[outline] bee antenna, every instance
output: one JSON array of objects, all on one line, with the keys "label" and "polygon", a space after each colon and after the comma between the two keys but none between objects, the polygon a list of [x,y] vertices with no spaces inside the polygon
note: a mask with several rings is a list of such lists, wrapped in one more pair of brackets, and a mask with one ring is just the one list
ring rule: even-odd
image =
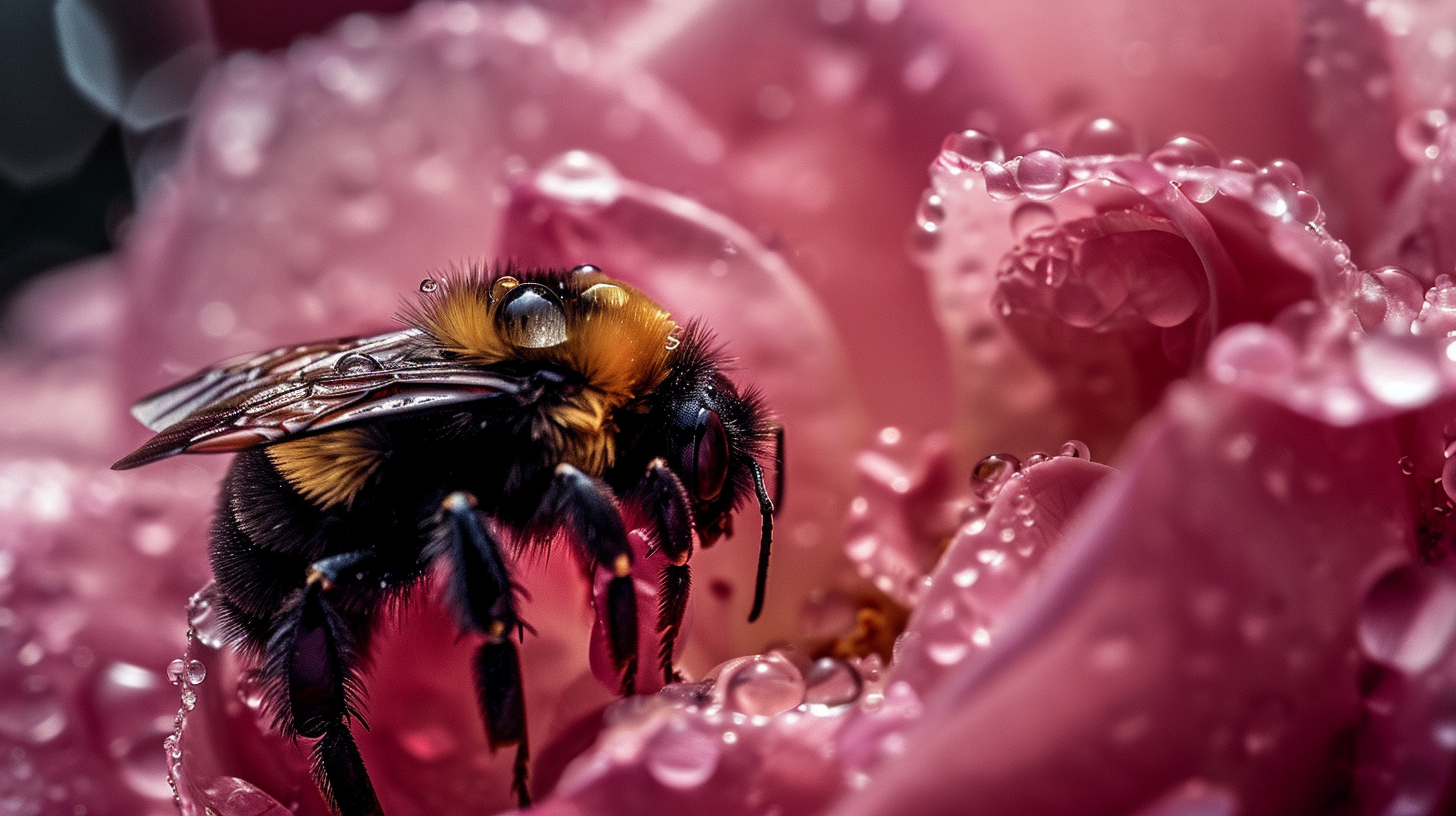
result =
[{"label": "bee antenna", "polygon": [[772,539],[774,504],[768,493],[761,467],[756,461],[750,461],[749,465],[753,476],[754,484],[762,520],[761,535],[753,604],[748,620],[751,623],[757,620],[761,614],[765,598],[768,569]]}]

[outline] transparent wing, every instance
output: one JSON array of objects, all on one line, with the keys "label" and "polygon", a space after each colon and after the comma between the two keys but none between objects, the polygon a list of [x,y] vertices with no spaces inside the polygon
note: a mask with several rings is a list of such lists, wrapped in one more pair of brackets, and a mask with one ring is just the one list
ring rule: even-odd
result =
[{"label": "transparent wing", "polygon": [[292,437],[386,417],[495,398],[522,401],[526,382],[450,360],[440,359],[416,331],[410,330],[384,335],[284,348],[245,358],[238,358],[205,370],[186,381],[139,401],[132,413],[159,434],[112,466],[116,469],[128,469],[180,453],[235,451]]}]

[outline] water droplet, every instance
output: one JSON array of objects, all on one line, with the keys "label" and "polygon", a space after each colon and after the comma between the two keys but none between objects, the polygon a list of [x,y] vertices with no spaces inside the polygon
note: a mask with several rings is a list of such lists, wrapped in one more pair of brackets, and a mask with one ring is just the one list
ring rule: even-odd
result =
[{"label": "water droplet", "polygon": [[1286,159],[1275,159],[1267,164],[1264,169],[1268,174],[1283,178],[1290,186],[1301,187],[1304,183],[1304,175],[1302,169],[1293,161]]},{"label": "water droplet", "polygon": [[1268,215],[1279,218],[1289,215],[1293,208],[1294,188],[1282,177],[1269,173],[1267,169],[1262,169],[1256,175],[1252,196],[1255,206]]},{"label": "water droplet", "polygon": [[535,283],[522,283],[510,289],[502,299],[495,313],[497,331],[503,340],[519,348],[549,348],[567,341],[567,318],[559,297],[548,287]]},{"label": "water droplet", "polygon": [[1410,162],[1418,164],[1439,157],[1439,137],[1449,122],[1448,114],[1440,109],[1432,109],[1408,114],[1398,125],[1396,133],[1397,146],[1402,155]]},{"label": "water droplet", "polygon": [[266,685],[263,673],[258,670],[250,670],[243,673],[238,679],[236,692],[238,700],[251,711],[257,713],[262,711],[265,699]]},{"label": "water droplet", "polygon": [[601,274],[601,269],[593,264],[585,263],[587,264],[580,264],[572,268],[571,273],[579,276]]},{"label": "water droplet", "polygon": [[971,478],[971,487],[979,499],[986,501],[992,501],[1003,485],[1019,471],[1021,462],[1012,454],[993,454],[983,458],[973,470]]},{"label": "water droplet", "polygon": [[1249,159],[1241,157],[1237,157],[1228,161],[1224,166],[1227,170],[1252,174],[1258,171],[1258,166]]},{"label": "water droplet", "polygon": [[1358,625],[1359,642],[1366,655],[1374,661],[1412,673],[1422,671],[1432,665],[1446,650],[1456,632],[1456,580],[1436,569],[1419,565],[1406,565],[1391,571],[1371,589],[1364,602]]},{"label": "water droplet", "polygon": [[930,660],[938,665],[949,666],[959,663],[969,654],[970,646],[965,640],[954,639],[943,641],[933,641],[927,644],[926,653]]},{"label": "water droplet", "polygon": [[380,370],[382,366],[376,359],[367,354],[359,352],[348,352],[338,359],[334,367],[335,373],[342,376],[358,375]]},{"label": "water droplet", "polygon": [[167,667],[166,672],[169,682],[173,685],[180,685],[184,679],[185,667],[185,662],[182,658],[178,658],[171,661]]},{"label": "water droplet", "polygon": [[806,687],[804,702],[814,706],[837,707],[851,704],[857,700],[862,690],[862,682],[857,672],[848,664],[830,657],[824,657],[816,661],[810,669],[805,679]]},{"label": "water droplet", "polygon": [[1134,137],[1131,131],[1115,120],[1103,117],[1092,120],[1081,127],[1070,137],[1068,155],[1124,155],[1133,153],[1135,148]]},{"label": "water droplet", "polygon": [[804,681],[797,668],[779,655],[758,656],[739,667],[727,681],[727,702],[731,708],[742,713],[757,716],[772,716],[795,707],[803,702],[805,691]]},{"label": "water droplet", "polygon": [[1069,440],[1060,448],[1058,456],[1078,458],[1091,461],[1090,450],[1087,444],[1078,440]]},{"label": "water droplet", "polygon": [[710,779],[716,770],[722,750],[720,740],[696,730],[674,723],[665,727],[657,734],[647,752],[646,765],[649,772],[657,782],[670,789],[685,790],[699,787]]},{"label": "water droplet", "polygon": [[1053,198],[1065,188],[1068,181],[1069,172],[1066,159],[1060,152],[1049,149],[1039,149],[1022,156],[1017,164],[1015,178],[1022,191],[1030,198],[1043,200]]},{"label": "water droplet", "polygon": [[432,278],[424,278],[419,285],[419,291],[426,294],[435,293],[439,287],[438,281]]},{"label": "water droplet", "polygon": [[1024,467],[1029,467],[1050,460],[1051,456],[1043,452],[1034,452],[1027,457],[1023,464]]},{"label": "water droplet", "polygon": [[226,644],[225,629],[216,605],[217,588],[215,584],[209,583],[191,597],[188,602],[187,612],[189,624],[199,642],[210,648],[221,648]]},{"label": "water droplet", "polygon": [[1410,330],[1425,301],[1425,288],[1415,276],[1398,266],[1387,266],[1361,273],[1356,305],[1356,313],[1362,327],[1370,334],[1383,327],[1393,333],[1404,333]]},{"label": "water droplet", "polygon": [[979,166],[984,179],[988,195],[992,198],[998,200],[1008,200],[1020,195],[1021,191],[1013,174],[1000,163],[988,161]]},{"label": "water droplet", "polygon": [[1318,226],[1324,223],[1325,217],[1318,199],[1314,194],[1304,190],[1297,190],[1295,193],[1292,211],[1294,218],[1299,222]]},{"label": "water droplet", "polygon": [[955,573],[952,577],[953,583],[958,587],[963,588],[967,588],[973,585],[979,579],[979,571],[974,568],[965,568]]},{"label": "water droplet", "polygon": [[1415,470],[1415,465],[1413,459],[1408,456],[1402,456],[1398,461],[1398,466],[1403,474],[1409,476],[1414,474]]},{"label": "water droplet", "polygon": [[921,200],[916,212],[916,221],[921,230],[931,233],[937,232],[941,229],[946,215],[941,196],[932,190],[926,190],[922,196]]},{"label": "water droplet", "polygon": [[612,203],[620,195],[622,182],[615,168],[602,156],[582,150],[572,150],[550,162],[541,170],[536,179],[536,186],[543,193],[571,205],[602,207]]},{"label": "water droplet", "polygon": [[1024,240],[1031,234],[1052,228],[1057,224],[1057,218],[1054,211],[1048,205],[1032,202],[1021,204],[1013,213],[1010,220],[1010,225],[1013,236],[1019,241]]},{"label": "water droplet", "polygon": [[1173,138],[1147,156],[1148,160],[1155,165],[1176,166],[1197,166],[1220,167],[1221,163],[1215,150],[1199,138],[1185,135]]},{"label": "water droplet", "polygon": [[200,660],[192,659],[187,662],[184,676],[188,683],[193,684],[200,684],[205,680],[207,672],[206,667]]},{"label": "water droplet", "polygon": [[1004,150],[997,140],[978,130],[966,130],[946,137],[942,145],[942,161],[959,169],[979,169],[984,162],[1002,162],[1005,158]]},{"label": "water droplet", "polygon": [[190,688],[184,688],[181,696],[181,700],[184,708],[190,711],[194,708],[197,700],[196,695]]},{"label": "water droplet", "polygon": [[1440,387],[1440,374],[1427,349],[1417,338],[1379,334],[1363,338],[1356,347],[1356,361],[1360,382],[1370,393],[1387,404],[1397,408],[1415,408],[1424,405],[1436,395]]},{"label": "water droplet", "polygon": [[1456,481],[1456,457],[1448,457],[1443,465],[1441,483],[1447,498],[1456,503]]}]

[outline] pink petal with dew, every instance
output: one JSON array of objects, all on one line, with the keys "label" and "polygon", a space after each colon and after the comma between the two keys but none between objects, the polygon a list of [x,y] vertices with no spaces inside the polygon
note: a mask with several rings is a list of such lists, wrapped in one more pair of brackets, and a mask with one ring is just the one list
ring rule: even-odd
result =
[{"label": "pink petal with dew", "polygon": [[1316,288],[1337,288],[1349,255],[1316,226],[1323,218],[1297,167],[1279,160],[1261,169],[1239,160],[1224,166],[1210,147],[1195,138],[1178,137],[1148,154],[1066,156],[1045,147],[1008,160],[998,142],[970,131],[948,137],[920,206],[917,248],[931,277],[956,362],[959,441],[967,452],[1043,450],[1073,436],[1100,452],[1116,451],[1131,425],[1157,404],[1168,384],[1198,369],[1211,338],[1226,325],[1249,320],[1269,322],[1286,306],[1307,299]]},{"label": "pink petal with dew", "polygon": [[1357,257],[1364,258],[1410,165],[1392,136],[1409,126],[1398,124],[1407,111],[1399,83],[1410,80],[1393,72],[1389,35],[1371,10],[1379,4],[1345,2],[1341,0],[1305,0],[1301,60],[1311,105],[1311,124],[1320,137],[1319,164],[1311,165],[1312,183],[1329,211],[1330,229],[1350,243]]},{"label": "pink petal with dew", "polygon": [[1017,600],[1033,590],[1044,561],[1054,557],[1061,543],[1071,538],[1069,527],[1079,507],[1096,486],[1113,474],[1112,468],[1074,457],[1061,456],[1027,467],[1001,485],[992,505],[971,512],[932,574],[928,589],[922,594],[898,643],[890,680],[906,680],[922,697],[933,693],[947,675],[958,671],[967,661],[976,660],[1000,637]]},{"label": "pink petal with dew", "polygon": [[[897,425],[918,436],[942,427],[948,405],[945,352],[936,335],[926,291],[903,249],[923,173],[945,132],[973,126],[1018,137],[1026,128],[1027,116],[999,67],[985,57],[986,45],[970,28],[928,2],[860,3],[806,0],[668,4],[645,16],[619,49],[619,56],[652,71],[699,113],[723,139],[722,180],[700,200],[727,213],[782,252],[823,304],[845,340],[854,384],[876,425]],[[653,179],[624,167],[626,173],[654,184]],[[875,329],[893,325],[893,339]]]},{"label": "pink petal with dew", "polygon": [[[683,662],[696,673],[732,656],[761,649],[766,643],[794,638],[794,615],[806,589],[842,561],[826,542],[837,541],[849,495],[851,445],[862,435],[862,418],[851,393],[842,352],[824,313],[787,265],[736,224],[696,203],[621,176],[598,156],[570,153],[514,186],[497,250],[528,263],[571,265],[589,262],[647,292],[681,320],[702,319],[735,361],[732,376],[742,385],[757,388],[785,430],[790,491],[775,525],[775,539],[764,621],[745,627],[757,554],[758,511],[752,500],[737,515],[734,541],[695,554],[692,563],[696,599],[713,604],[710,617],[727,619],[727,625],[694,633]],[[715,586],[733,590],[728,597],[715,599],[700,589]]]},{"label": "pink petal with dew", "polygon": [[1256,398],[1215,386],[1180,386],[1129,447],[1122,474],[1109,482],[1047,563],[1045,576],[1013,613],[984,656],[946,678],[924,704],[924,716],[865,788],[842,801],[835,814],[956,813],[970,800],[986,813],[1127,813],[1195,780],[1230,790],[1244,814],[1289,813],[1313,807],[1350,781],[1330,776],[1331,761],[1359,723],[1358,655],[1354,648],[1359,599],[1384,569],[1408,557],[1408,521],[1394,467],[1395,442],[1388,423],[1336,430]]}]

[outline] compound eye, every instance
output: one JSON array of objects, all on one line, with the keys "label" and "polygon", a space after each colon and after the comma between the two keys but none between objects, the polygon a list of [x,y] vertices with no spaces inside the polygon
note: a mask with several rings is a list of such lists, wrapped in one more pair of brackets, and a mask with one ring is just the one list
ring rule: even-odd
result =
[{"label": "compound eye", "polygon": [[567,320],[560,298],[550,289],[537,283],[521,283],[505,291],[496,310],[495,319],[498,333],[505,342],[520,348],[548,348],[567,341]]},{"label": "compound eye", "polygon": [[694,435],[694,441],[690,463],[692,467],[694,492],[701,501],[710,501],[718,497],[722,490],[727,476],[729,453],[725,430],[716,412],[705,408],[699,410]]}]

